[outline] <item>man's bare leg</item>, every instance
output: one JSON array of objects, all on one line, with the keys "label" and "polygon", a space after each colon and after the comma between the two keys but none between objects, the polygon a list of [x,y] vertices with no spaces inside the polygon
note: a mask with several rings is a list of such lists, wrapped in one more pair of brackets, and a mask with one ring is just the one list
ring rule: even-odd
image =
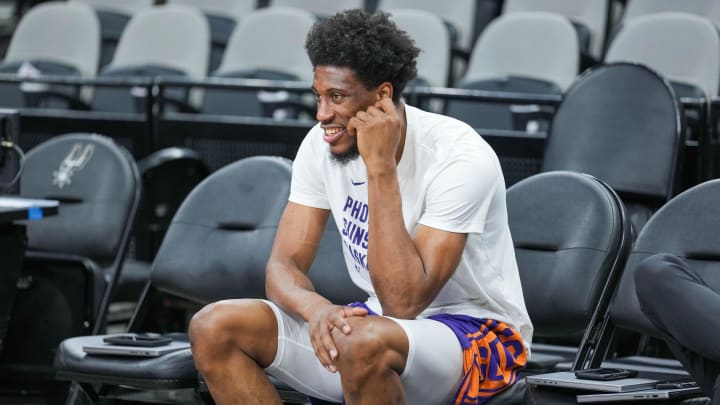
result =
[{"label": "man's bare leg", "polygon": [[193,355],[197,368],[203,375],[213,398],[218,405],[235,404],[281,404],[280,398],[263,369],[271,364],[276,355],[278,340],[277,322],[273,312],[265,303],[257,300],[226,300],[208,305],[194,315],[190,323],[189,332]]},{"label": "man's bare leg", "polygon": [[342,385],[346,403],[350,405],[377,404],[405,404],[405,396],[400,376],[404,369],[407,359],[409,344],[407,337],[403,329],[394,321],[380,317],[357,317],[348,319],[352,329],[352,333],[345,335],[334,329],[333,334],[339,353],[336,363],[341,376]]}]

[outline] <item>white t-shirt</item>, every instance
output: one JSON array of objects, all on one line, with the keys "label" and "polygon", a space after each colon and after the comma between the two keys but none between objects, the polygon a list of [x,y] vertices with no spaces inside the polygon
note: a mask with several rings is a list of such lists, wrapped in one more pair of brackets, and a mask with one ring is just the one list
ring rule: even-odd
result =
[{"label": "white t-shirt", "polygon": [[[404,223],[411,236],[417,224],[468,235],[459,265],[433,302],[418,317],[425,317],[440,313],[463,314],[505,322],[519,332],[529,348],[533,329],[525,306],[507,218],[504,180],[497,156],[489,145],[468,125],[458,120],[405,105],[407,128],[404,150],[397,169],[401,196]],[[369,294],[368,306],[377,313],[383,314],[368,273],[367,256],[369,217],[366,168],[361,157],[341,166],[331,158],[328,145],[323,141],[323,131],[318,124],[311,129],[303,141],[294,160],[290,201],[315,208],[330,209],[341,235],[346,265],[353,282]]]}]

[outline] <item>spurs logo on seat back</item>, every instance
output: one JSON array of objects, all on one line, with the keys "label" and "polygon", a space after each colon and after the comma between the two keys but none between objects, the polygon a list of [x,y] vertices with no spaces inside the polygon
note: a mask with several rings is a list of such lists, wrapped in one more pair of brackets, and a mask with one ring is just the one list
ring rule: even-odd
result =
[{"label": "spurs logo on seat back", "polygon": [[53,183],[61,189],[65,186],[71,184],[71,178],[75,172],[83,169],[94,153],[95,145],[90,144],[75,143],[69,152],[61,162],[58,170],[53,171]]}]

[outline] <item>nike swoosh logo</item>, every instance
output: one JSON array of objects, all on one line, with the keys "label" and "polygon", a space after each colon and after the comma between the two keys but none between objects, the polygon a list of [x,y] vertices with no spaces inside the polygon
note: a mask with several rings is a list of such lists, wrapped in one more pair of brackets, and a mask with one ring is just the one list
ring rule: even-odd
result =
[{"label": "nike swoosh logo", "polygon": [[353,186],[360,186],[366,183],[365,181],[357,181],[359,182],[353,181],[351,178],[351,182]]}]

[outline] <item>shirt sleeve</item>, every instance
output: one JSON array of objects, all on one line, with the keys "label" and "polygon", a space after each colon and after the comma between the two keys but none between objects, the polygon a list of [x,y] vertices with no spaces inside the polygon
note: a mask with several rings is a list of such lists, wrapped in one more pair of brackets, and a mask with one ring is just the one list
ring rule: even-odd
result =
[{"label": "shirt sleeve", "polygon": [[304,139],[299,148],[293,163],[291,186],[289,201],[299,204],[316,208],[326,209],[330,209],[330,205],[327,197],[322,167],[323,157],[317,143],[313,138],[315,128],[313,128]]},{"label": "shirt sleeve", "polygon": [[499,165],[495,159],[483,159],[478,156],[473,159],[465,157],[446,163],[431,182],[425,197],[425,209],[418,222],[424,225],[451,232],[464,233],[482,233],[485,228],[489,210],[493,202],[497,198],[496,193],[504,192],[504,181],[500,171]]}]

